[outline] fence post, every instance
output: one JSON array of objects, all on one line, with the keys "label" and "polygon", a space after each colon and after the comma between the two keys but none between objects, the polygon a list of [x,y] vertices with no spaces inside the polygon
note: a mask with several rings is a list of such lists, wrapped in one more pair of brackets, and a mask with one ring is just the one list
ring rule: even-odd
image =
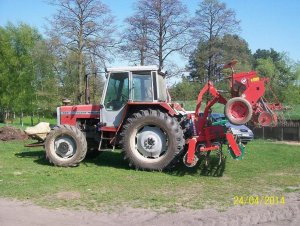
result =
[{"label": "fence post", "polygon": [[300,143],[300,125],[298,125],[298,140]]},{"label": "fence post", "polygon": [[284,129],[285,128],[281,127],[281,138],[280,136],[282,142],[283,141],[283,137],[284,131],[283,133]]},{"label": "fence post", "polygon": [[262,127],[262,135],[263,141],[265,138],[265,134],[264,127]]}]

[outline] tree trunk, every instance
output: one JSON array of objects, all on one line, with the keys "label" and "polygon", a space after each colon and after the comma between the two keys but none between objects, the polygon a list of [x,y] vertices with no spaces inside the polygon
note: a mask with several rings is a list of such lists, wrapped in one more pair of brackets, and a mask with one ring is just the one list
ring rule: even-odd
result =
[{"label": "tree trunk", "polygon": [[84,67],[83,50],[84,46],[83,29],[83,12],[81,11],[79,18],[79,26],[78,41],[78,73],[78,99],[79,103],[82,103],[82,98],[83,94],[82,89],[82,80],[84,77],[85,76],[83,72]]},{"label": "tree trunk", "polygon": [[209,51],[208,66],[208,75],[207,79],[208,81],[212,79],[212,69],[213,65],[212,67],[213,56],[212,49],[213,45],[212,42],[213,40],[212,35],[212,31],[210,31],[210,36],[209,41],[208,45],[209,44],[208,48],[209,46]]},{"label": "tree trunk", "polygon": [[160,2],[159,15],[159,27],[160,25],[159,34],[159,54],[158,52],[159,56],[159,68],[160,70],[163,69],[163,43],[164,39],[163,34],[164,30],[163,32],[163,25],[162,10],[162,6],[160,1],[159,4]]},{"label": "tree trunk", "polygon": [[208,61],[208,78],[207,79],[208,81],[212,79],[212,60],[213,56],[211,55],[210,54]]},{"label": "tree trunk", "polygon": [[142,50],[140,51],[141,55],[140,61],[141,59],[140,64],[142,67],[144,64],[145,57],[144,56],[144,51]]},{"label": "tree trunk", "polygon": [[31,118],[31,126],[33,126],[34,125],[33,120],[34,115],[32,111]]},{"label": "tree trunk", "polygon": [[24,117],[23,112],[21,112],[20,117],[20,124],[23,128],[24,125],[23,120],[23,115]]},{"label": "tree trunk", "polygon": [[97,86],[96,81],[97,83],[97,71],[96,66],[94,61],[93,64],[93,69],[94,77],[93,92],[93,103],[96,104],[96,100]]},{"label": "tree trunk", "polygon": [[83,75],[82,77],[83,67],[83,59],[81,51],[79,49],[78,64],[78,90],[77,88],[78,92],[78,100],[79,104],[82,103],[82,79]]}]

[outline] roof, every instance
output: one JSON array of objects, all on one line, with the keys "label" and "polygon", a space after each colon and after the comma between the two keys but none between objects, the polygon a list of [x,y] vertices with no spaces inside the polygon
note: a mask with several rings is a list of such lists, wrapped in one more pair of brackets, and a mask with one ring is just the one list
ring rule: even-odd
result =
[{"label": "roof", "polygon": [[157,71],[159,69],[158,66],[154,65],[150,65],[148,66],[131,66],[119,67],[115,67],[107,68],[107,71],[110,72],[116,72],[133,71]]},{"label": "roof", "polygon": [[158,73],[164,77],[167,75],[167,72],[163,70],[159,70],[159,67],[155,65],[150,65],[148,66],[130,66],[118,67],[114,67],[106,68],[106,72],[118,72],[135,71],[158,71]]}]

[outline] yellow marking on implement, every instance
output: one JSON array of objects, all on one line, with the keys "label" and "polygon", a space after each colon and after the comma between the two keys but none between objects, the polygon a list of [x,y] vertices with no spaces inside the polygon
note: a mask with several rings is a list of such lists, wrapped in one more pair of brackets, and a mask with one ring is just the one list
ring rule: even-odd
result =
[{"label": "yellow marking on implement", "polygon": [[251,82],[256,82],[260,80],[260,78],[259,77],[255,77],[251,79]]}]

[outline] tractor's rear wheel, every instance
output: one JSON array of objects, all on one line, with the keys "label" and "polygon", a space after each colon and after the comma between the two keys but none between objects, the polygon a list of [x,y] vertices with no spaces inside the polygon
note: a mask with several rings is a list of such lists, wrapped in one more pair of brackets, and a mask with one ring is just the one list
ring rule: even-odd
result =
[{"label": "tractor's rear wheel", "polygon": [[128,158],[130,165],[131,165],[138,169],[149,170],[162,170],[173,166],[177,161],[178,156],[184,147],[184,136],[181,127],[176,119],[171,117],[167,114],[163,113],[158,110],[142,110],[128,118],[125,124],[124,123],[122,134],[121,132],[123,151],[127,160]]},{"label": "tractor's rear wheel", "polygon": [[231,123],[237,125],[241,125],[246,123],[250,120],[251,120],[253,112],[251,104],[245,99],[241,97],[235,97],[227,101],[225,106],[225,110],[224,111],[225,115]]},{"label": "tractor's rear wheel", "polygon": [[73,126],[67,125],[61,125],[55,127],[47,136],[45,143],[46,156],[50,162],[57,166],[67,167],[72,166],[76,166],[85,158],[87,150],[87,142],[85,137],[83,133],[77,128]]}]

